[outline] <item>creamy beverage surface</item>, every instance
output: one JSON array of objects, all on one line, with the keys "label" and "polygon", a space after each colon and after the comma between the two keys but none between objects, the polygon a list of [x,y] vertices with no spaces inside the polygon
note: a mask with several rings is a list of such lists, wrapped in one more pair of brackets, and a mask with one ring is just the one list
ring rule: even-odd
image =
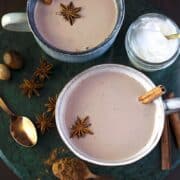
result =
[{"label": "creamy beverage surface", "polygon": [[71,138],[72,143],[81,151],[85,153],[91,157],[109,162],[116,161],[130,157],[140,151],[147,143],[151,137],[154,125],[156,109],[156,105],[154,103],[145,105],[138,102],[138,97],[146,92],[143,86],[139,82],[124,74],[116,72],[99,72],[76,84],[71,92],[70,90],[66,98],[67,102],[65,105],[65,122],[69,133],[72,126],[76,120],[77,116],[82,118],[89,116],[91,125],[90,129],[94,132],[94,135],[87,134],[84,138]]},{"label": "creamy beverage surface", "polygon": [[[50,44],[59,49],[76,52],[79,51],[84,51],[88,49],[92,49],[101,43],[105,41],[105,40],[112,32],[114,28],[117,21],[118,12],[117,7],[116,0],[53,0],[52,5],[44,5],[41,1],[37,1],[35,9],[35,23],[37,28],[39,32],[46,41]],[[83,9],[79,13],[81,16],[81,18],[76,19],[74,24],[71,26],[69,22],[65,20],[62,15],[58,15],[61,11],[60,3],[64,3],[62,4],[67,5],[72,1],[75,7],[80,7]]]}]

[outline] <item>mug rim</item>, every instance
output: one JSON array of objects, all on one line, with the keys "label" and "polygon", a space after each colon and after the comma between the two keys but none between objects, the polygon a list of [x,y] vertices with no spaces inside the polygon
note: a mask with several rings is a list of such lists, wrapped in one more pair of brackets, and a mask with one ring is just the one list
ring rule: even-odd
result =
[{"label": "mug rim", "polygon": [[[125,38],[126,44],[127,42],[129,47],[130,46],[130,35],[133,33],[131,32],[134,25],[136,25],[137,22],[143,18],[150,17],[154,18],[158,17],[162,18],[166,19],[165,18],[169,20],[174,26],[176,28],[177,32],[180,30],[179,27],[174,20],[173,20],[167,16],[161,13],[148,13],[141,15],[131,23],[127,31]],[[171,65],[176,59],[180,53],[180,49],[178,48],[177,49],[173,55],[168,59],[162,62],[149,62],[143,59],[139,56],[136,53],[133,48],[129,48],[130,50],[133,55],[134,56],[140,61],[144,64],[151,65],[155,65],[157,66],[162,65],[166,65],[166,63],[168,67],[169,63]],[[180,40],[178,40],[178,47],[180,46]],[[172,59],[175,59],[173,62]]]},{"label": "mug rim", "polygon": [[[164,104],[161,97],[156,100],[155,100],[158,104],[158,109],[160,112],[160,116],[158,114],[158,117],[160,117],[159,124],[160,124],[157,129],[154,125],[153,131],[154,133],[155,127],[156,131],[154,135],[154,139],[152,142],[153,133],[147,143],[150,146],[140,153],[138,153],[142,151],[141,150],[134,155],[138,155],[135,157],[126,158],[125,160],[119,160],[110,162],[106,162],[102,160],[96,159],[92,157],[89,157],[83,153],[78,152],[78,149],[71,144],[70,144],[67,136],[63,131],[62,121],[63,117],[62,112],[61,113],[63,104],[64,103],[62,99],[66,95],[66,91],[70,88],[70,86],[74,83],[80,78],[81,78],[89,72],[93,72],[96,70],[103,68],[107,68],[111,71],[111,68],[118,68],[122,69],[122,68],[144,78],[147,80],[152,89],[156,85],[145,75],[141,72],[133,68],[127,66],[115,64],[102,64],[104,65],[100,65],[94,66],[84,71],[77,75],[71,80],[68,82],[60,93],[56,104],[55,116],[56,124],[57,129],[60,136],[63,141],[67,146],[75,155],[81,159],[94,164],[104,166],[119,166],[131,164],[141,159],[151,152],[155,147],[159,141],[163,131],[165,114]],[[146,144],[142,149],[146,147]],[[157,118],[158,119],[156,116],[155,122]]]},{"label": "mug rim", "polygon": [[105,40],[96,46],[94,48],[83,51],[76,52],[74,51],[68,51],[61,49],[58,48],[52,45],[46,40],[43,37],[38,30],[35,23],[34,18],[34,8],[33,11],[33,15],[30,10],[31,4],[32,2],[37,3],[37,0],[28,0],[27,3],[26,9],[28,20],[29,26],[31,30],[31,31],[35,37],[47,47],[50,49],[51,49],[56,52],[65,54],[70,55],[86,55],[90,54],[95,51],[96,51],[100,48],[106,45],[109,40],[110,40],[118,34],[120,29],[122,26],[124,20],[125,12],[125,4],[124,0],[115,0],[117,5],[117,7],[121,6],[119,11],[119,7],[118,10],[117,21],[113,29],[113,30]]}]

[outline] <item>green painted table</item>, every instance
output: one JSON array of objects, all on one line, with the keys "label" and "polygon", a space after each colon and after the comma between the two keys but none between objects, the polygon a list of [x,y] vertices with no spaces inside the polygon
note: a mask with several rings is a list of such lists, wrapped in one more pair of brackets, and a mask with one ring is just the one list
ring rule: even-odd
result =
[{"label": "green painted table", "polygon": [[[140,0],[136,1],[132,0],[126,0],[126,15],[123,27],[113,47],[104,55],[98,59],[94,60],[94,61],[82,64],[71,64],[59,62],[52,59],[43,53],[36,43],[31,33],[19,33],[9,32],[2,30],[0,32],[0,56],[1,54],[0,63],[2,60],[2,54],[7,49],[16,49],[22,53],[26,60],[26,64],[24,69],[20,71],[12,71],[12,77],[13,77],[11,81],[0,81],[0,94],[11,106],[13,110],[19,114],[26,115],[33,119],[35,122],[35,115],[36,115],[44,111],[44,103],[47,102],[48,96],[52,96],[57,93],[59,93],[66,83],[73,77],[80,72],[94,65],[105,63],[116,63],[131,66],[125,51],[124,42],[125,34],[130,23],[136,19],[141,14],[152,12],[159,12],[144,0]],[[56,128],[49,131],[43,136],[39,134],[39,139],[38,143],[34,148],[28,149],[22,147],[15,143],[9,133],[9,118],[0,110],[0,119],[1,123],[0,128],[0,156],[19,177],[26,180],[39,178],[44,179],[55,179],[50,172],[48,173],[43,163],[53,148],[63,146],[63,143],[58,134]],[[134,179],[159,180],[164,178],[170,171],[161,171],[160,165],[160,149],[159,144],[150,154],[141,160],[134,164],[122,167],[101,167],[90,164],[89,166],[94,173],[101,174],[111,174],[117,179],[133,180]],[[50,79],[45,84],[45,88],[41,92],[41,97],[34,97],[30,100],[26,97],[22,95],[18,85],[22,82],[23,78],[30,78],[33,71],[39,63],[39,58],[42,56],[46,56],[49,61],[54,64],[54,71]],[[165,70],[158,72],[150,73],[146,74],[157,84],[164,84],[169,91],[174,91],[178,97],[180,94],[180,57],[172,66]],[[172,144],[173,164],[172,170],[180,163],[180,152],[177,151],[173,142]],[[74,156],[71,152],[64,154],[59,154],[59,157],[68,156]]]}]

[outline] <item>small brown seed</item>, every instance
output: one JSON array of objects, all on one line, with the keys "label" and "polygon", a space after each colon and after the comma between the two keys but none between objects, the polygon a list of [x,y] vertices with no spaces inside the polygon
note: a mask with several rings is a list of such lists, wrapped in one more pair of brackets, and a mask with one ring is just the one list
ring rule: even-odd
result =
[{"label": "small brown seed", "polygon": [[0,80],[9,80],[11,76],[11,73],[7,66],[3,64],[0,64]]},{"label": "small brown seed", "polygon": [[19,55],[21,54],[13,50],[11,50],[6,52],[5,52],[3,56],[4,63],[10,68],[13,69],[18,70],[16,69],[21,69],[23,65],[23,59],[21,55]]},{"label": "small brown seed", "polygon": [[49,5],[52,3],[52,0],[42,0],[43,3]]}]

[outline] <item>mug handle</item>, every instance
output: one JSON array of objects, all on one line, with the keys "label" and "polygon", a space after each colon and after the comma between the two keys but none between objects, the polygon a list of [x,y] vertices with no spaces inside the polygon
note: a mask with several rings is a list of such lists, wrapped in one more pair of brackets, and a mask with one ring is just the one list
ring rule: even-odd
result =
[{"label": "mug handle", "polygon": [[25,13],[8,13],[4,15],[3,16],[1,20],[1,24],[3,28],[10,31],[23,32],[31,32],[30,28],[28,24],[27,14]]},{"label": "mug handle", "polygon": [[164,102],[166,114],[171,114],[171,113],[180,111],[180,98],[170,98],[172,99],[168,99],[164,100]]}]

